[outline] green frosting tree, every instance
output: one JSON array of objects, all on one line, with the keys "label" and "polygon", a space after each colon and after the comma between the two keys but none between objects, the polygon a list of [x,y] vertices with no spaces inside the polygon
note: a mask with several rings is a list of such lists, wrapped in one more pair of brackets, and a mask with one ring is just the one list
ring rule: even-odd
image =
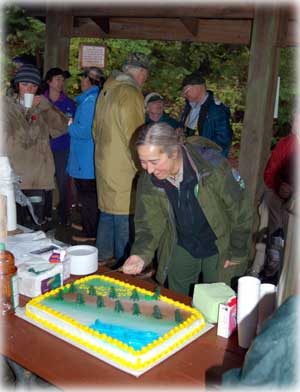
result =
[{"label": "green frosting tree", "polygon": [[179,309],[176,309],[175,312],[175,322],[180,323],[183,321],[183,318]]},{"label": "green frosting tree", "polygon": [[58,300],[62,300],[63,302],[64,298],[64,295],[63,290],[60,290],[56,296],[57,301]]},{"label": "green frosting tree", "polygon": [[162,319],[162,315],[160,309],[158,305],[154,305],[153,309],[153,313],[152,316],[157,319]]},{"label": "green frosting tree", "polygon": [[138,315],[137,316],[141,314],[139,305],[136,303],[134,303],[133,306],[133,310],[132,314],[134,315]]},{"label": "green frosting tree", "polygon": [[73,281],[72,283],[71,281],[69,289],[69,293],[75,293],[76,291],[76,287]]},{"label": "green frosting tree", "polygon": [[117,294],[115,289],[116,288],[112,286],[110,287],[109,298],[117,298]]},{"label": "green frosting tree", "polygon": [[51,290],[55,289],[61,286],[61,278],[60,274],[57,274],[51,278],[48,282],[48,283],[50,286]]},{"label": "green frosting tree", "polygon": [[123,306],[122,305],[120,301],[121,300],[116,300],[115,303],[115,312],[120,313],[120,312],[124,312]]},{"label": "green frosting tree", "polygon": [[154,297],[157,301],[159,299],[161,294],[161,290],[159,286],[157,286],[154,292]]},{"label": "green frosting tree", "polygon": [[78,293],[77,295],[76,302],[78,304],[84,304],[85,302],[83,296],[83,294],[82,293]]},{"label": "green frosting tree", "polygon": [[131,295],[130,299],[134,301],[139,301],[140,297],[139,299],[139,295],[136,289],[134,288]]},{"label": "green frosting tree", "polygon": [[100,308],[105,307],[103,297],[99,295],[98,297],[97,295],[97,307]]},{"label": "green frosting tree", "polygon": [[94,286],[91,285],[89,288],[88,293],[90,296],[96,296],[97,294],[96,295],[96,290]]}]

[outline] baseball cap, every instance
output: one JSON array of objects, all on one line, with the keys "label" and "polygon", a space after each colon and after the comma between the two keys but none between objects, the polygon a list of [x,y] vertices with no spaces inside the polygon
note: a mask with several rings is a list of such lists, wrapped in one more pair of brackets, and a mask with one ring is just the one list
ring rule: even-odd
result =
[{"label": "baseball cap", "polygon": [[88,77],[92,79],[100,82],[103,80],[104,76],[104,75],[101,69],[97,67],[88,67],[90,68],[85,68],[80,74],[79,72],[79,76],[83,76]]}]

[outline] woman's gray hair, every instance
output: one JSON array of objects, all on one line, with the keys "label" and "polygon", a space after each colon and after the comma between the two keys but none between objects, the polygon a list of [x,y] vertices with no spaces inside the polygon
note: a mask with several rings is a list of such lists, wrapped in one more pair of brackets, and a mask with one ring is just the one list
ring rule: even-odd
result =
[{"label": "woman's gray hair", "polygon": [[170,157],[176,152],[180,150],[180,146],[182,143],[182,138],[180,133],[168,124],[163,122],[148,124],[144,125],[139,128],[136,137],[135,144],[136,148],[143,145],[150,145],[159,146],[163,152],[165,152]]}]

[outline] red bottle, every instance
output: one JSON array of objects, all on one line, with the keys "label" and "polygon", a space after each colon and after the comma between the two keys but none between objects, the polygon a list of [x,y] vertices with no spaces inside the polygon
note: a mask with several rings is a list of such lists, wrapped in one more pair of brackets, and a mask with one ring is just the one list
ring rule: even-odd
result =
[{"label": "red bottle", "polygon": [[12,253],[5,249],[5,244],[0,243],[0,315],[3,316],[14,313],[15,306],[18,306],[18,297],[17,278],[16,274],[17,270],[14,263],[14,257]]}]

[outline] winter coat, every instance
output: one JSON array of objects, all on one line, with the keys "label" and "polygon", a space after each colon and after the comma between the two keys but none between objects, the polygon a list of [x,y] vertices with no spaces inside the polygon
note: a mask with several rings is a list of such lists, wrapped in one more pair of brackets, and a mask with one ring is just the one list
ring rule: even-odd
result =
[{"label": "winter coat", "polygon": [[[235,276],[240,276],[247,270],[251,241],[252,219],[253,214],[250,202],[244,189],[234,178],[229,162],[215,149],[216,145],[208,140],[197,136],[197,137],[188,138],[188,142],[185,147],[192,165],[197,172],[198,180],[197,198],[207,220],[217,239],[216,244],[219,255],[219,281],[231,284],[231,279]],[[167,276],[173,250],[177,240],[175,220],[172,208],[164,189],[155,187],[151,180],[151,176],[145,171],[140,177],[138,182],[135,218],[135,241],[132,247],[131,254],[140,256],[147,265],[151,263],[155,250],[158,249],[158,266],[156,278],[162,285]],[[225,259],[239,262],[238,266],[223,269]]]},{"label": "winter coat", "polygon": [[92,127],[96,103],[99,92],[99,87],[93,86],[74,99],[78,104],[73,123],[69,126],[68,130],[70,137],[70,149],[67,167],[67,171],[71,177],[81,179],[95,179],[94,156],[94,142],[92,132]]},{"label": "winter coat", "polygon": [[98,197],[98,205],[100,210],[107,213],[119,215],[127,215],[134,212],[134,201],[135,197],[133,184],[136,173],[136,168],[134,163],[130,145],[131,138],[137,127],[144,123],[144,99],[139,87],[130,75],[118,72],[112,74],[105,84],[97,102],[93,128],[93,132],[95,143],[95,161]]},{"label": "winter coat", "polygon": [[[206,117],[203,124],[202,130],[199,136],[205,137],[209,139],[214,142],[222,148],[222,154],[226,157],[228,157],[230,147],[232,140],[232,130],[230,124],[230,109],[218,100],[216,99],[211,91],[207,91],[208,97],[204,104],[206,103],[208,106]],[[181,115],[180,122],[180,126],[184,127],[189,114],[191,110],[191,107],[188,102],[187,102],[185,107]],[[195,132],[199,132],[198,125],[196,130],[189,130],[185,136],[193,136]]]},{"label": "winter coat", "polygon": [[294,176],[295,173],[294,168],[296,158],[295,157],[298,142],[296,137],[292,132],[289,135],[281,139],[272,151],[272,152],[264,172],[264,181],[267,187],[271,189],[277,193],[280,187],[283,182],[287,183],[293,187],[295,179]]},{"label": "winter coat", "polygon": [[3,133],[3,139],[5,151],[15,172],[20,178],[21,182],[20,187],[25,190],[32,189],[42,189],[49,190],[54,188],[54,165],[53,156],[50,148],[49,137],[56,137],[61,135],[67,131],[67,127],[68,119],[63,113],[49,102],[45,97],[41,96],[41,100],[40,104],[27,110],[18,102],[18,98],[15,94],[13,97],[4,97]]}]

